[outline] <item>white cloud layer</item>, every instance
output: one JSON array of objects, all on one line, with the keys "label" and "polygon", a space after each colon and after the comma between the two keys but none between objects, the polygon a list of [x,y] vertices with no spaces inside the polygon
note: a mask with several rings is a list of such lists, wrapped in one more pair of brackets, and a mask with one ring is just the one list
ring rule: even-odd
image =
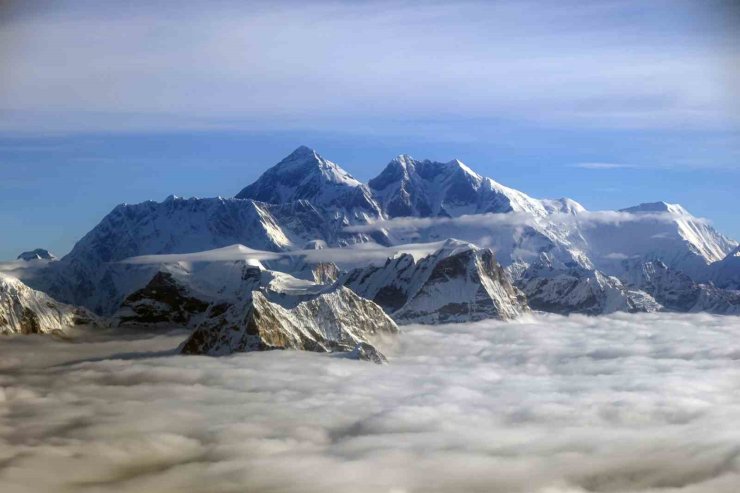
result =
[{"label": "white cloud layer", "polygon": [[[613,225],[636,222],[650,222],[654,221],[669,223],[676,221],[678,215],[668,212],[646,212],[634,213],[618,211],[584,211],[577,214],[557,213],[550,214],[545,217],[539,217],[529,213],[521,212],[474,214],[451,217],[429,217],[425,218],[411,217],[401,217],[377,221],[369,224],[348,226],[344,230],[348,232],[366,233],[383,229],[387,231],[414,231],[434,227],[454,227],[465,228],[494,229],[500,227],[533,226],[546,224],[557,225],[577,225],[585,227],[609,224]],[[705,223],[706,219],[691,216],[691,220],[701,223]]]},{"label": "white cloud layer", "polygon": [[183,332],[164,335],[128,334],[123,341],[104,336],[81,338],[71,342],[31,336],[3,340],[0,346],[0,481],[4,493],[51,491],[115,492],[262,492],[341,493],[388,492],[584,493],[588,492],[735,493],[740,483],[740,461],[738,453],[740,410],[740,318],[704,315],[622,314],[597,318],[544,316],[515,323],[485,322],[468,325],[407,328],[387,367],[324,355],[289,351],[243,354],[221,358],[175,356],[171,352],[184,337]]},{"label": "white cloud layer", "polygon": [[[443,245],[444,241],[437,242],[406,244],[389,247],[385,247],[372,243],[364,243],[352,245],[345,247],[331,247],[319,249],[309,249],[275,252],[251,249],[243,245],[238,244],[216,249],[191,253],[143,255],[122,260],[118,263],[138,265],[157,264],[183,262],[220,262],[246,260],[257,260],[261,262],[266,262],[299,257],[310,263],[333,262],[340,266],[363,265],[375,262],[384,262],[388,258],[400,252],[412,254],[415,258],[420,258],[434,252]],[[4,263],[0,263],[0,272],[3,272]],[[6,263],[5,265],[11,266],[17,263]],[[12,273],[8,267],[8,272]]]}]

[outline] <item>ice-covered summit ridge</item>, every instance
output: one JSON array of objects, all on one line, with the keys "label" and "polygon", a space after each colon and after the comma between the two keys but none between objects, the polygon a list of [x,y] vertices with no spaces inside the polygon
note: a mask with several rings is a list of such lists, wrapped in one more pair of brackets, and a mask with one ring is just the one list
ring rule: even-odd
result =
[{"label": "ice-covered summit ridge", "polygon": [[339,184],[351,187],[359,187],[363,184],[357,180],[335,163],[325,159],[314,150],[302,145],[277,164],[268,170],[261,178],[275,178],[280,179],[280,184],[285,188],[275,189],[270,187],[277,184],[266,180],[259,180],[241,191],[235,198],[250,198],[267,202],[275,203],[291,201],[301,197],[292,197],[289,193],[294,190],[289,187],[298,187],[307,183],[318,175],[323,180],[328,183]]},{"label": "ice-covered summit ridge", "polygon": [[393,159],[378,176],[368,183],[375,199],[389,217],[401,217],[406,216],[427,217],[442,216],[453,217],[463,215],[496,212],[524,212],[539,216],[544,216],[552,212],[584,210],[581,205],[572,200],[544,201],[534,199],[521,192],[504,186],[490,178],[481,176],[457,158],[448,162],[441,162],[426,160],[416,160],[408,155],[402,154]]},{"label": "ice-covered summit ridge", "polygon": [[287,157],[264,173],[253,183],[244,188],[235,197],[239,199],[250,199],[273,204],[284,204],[306,199],[316,206],[324,208],[335,213],[337,219],[351,223],[366,222],[382,215],[368,188],[335,163],[323,158],[315,151],[302,145]]},{"label": "ice-covered summit ridge", "polygon": [[638,205],[626,208],[620,210],[620,212],[637,213],[650,213],[657,212],[661,213],[665,212],[677,215],[692,215],[684,208],[678,204],[673,204],[662,201],[647,203],[642,203]]}]

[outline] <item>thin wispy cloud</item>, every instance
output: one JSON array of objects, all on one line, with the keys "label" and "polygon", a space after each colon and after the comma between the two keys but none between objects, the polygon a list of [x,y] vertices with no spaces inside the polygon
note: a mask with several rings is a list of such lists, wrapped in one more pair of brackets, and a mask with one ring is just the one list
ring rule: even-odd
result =
[{"label": "thin wispy cloud", "polygon": [[[303,249],[280,252],[273,252],[253,249],[240,245],[233,245],[217,249],[192,253],[147,255],[132,257],[116,262],[121,264],[144,265],[170,264],[180,262],[221,262],[251,260],[266,262],[300,258],[310,263],[332,262],[343,267],[355,265],[365,265],[376,262],[384,262],[387,258],[400,253],[407,253],[419,258],[430,254],[442,246],[444,241],[408,244],[386,247],[372,243],[358,244],[345,247],[334,247],[318,249]],[[10,262],[6,264],[13,267],[16,263]],[[4,265],[0,262],[0,272]]]},{"label": "thin wispy cloud", "polygon": [[[418,230],[436,227],[468,227],[480,229],[504,227],[555,225],[577,225],[583,227],[608,224],[613,225],[636,222],[649,221],[655,221],[669,223],[676,220],[676,215],[669,212],[646,212],[636,213],[617,211],[584,211],[577,214],[555,213],[544,216],[539,216],[522,212],[475,214],[453,217],[402,217],[378,221],[369,224],[348,226],[344,231],[358,233],[365,233],[382,230],[391,231],[401,231]],[[706,222],[705,218],[691,218],[700,223]]]},{"label": "thin wispy cloud", "polygon": [[161,129],[298,128],[339,129],[404,119],[434,121],[456,118],[504,118],[522,121],[610,127],[723,127],[738,116],[727,110],[733,89],[725,84],[720,69],[737,55],[718,30],[698,36],[686,24],[686,19],[700,19],[704,8],[691,2],[592,2],[569,0],[566,5],[543,1],[472,1],[461,3],[332,2],[212,3],[127,2],[123,4],[61,1],[48,10],[17,3],[24,15],[8,16],[0,35],[4,64],[13,69],[0,71],[1,131],[127,131]]},{"label": "thin wispy cloud", "polygon": [[[449,237],[457,237],[488,247],[486,239],[489,233],[503,227],[511,228],[527,226],[542,228],[549,226],[577,226],[585,230],[602,225],[617,225],[647,221],[670,223],[676,220],[675,214],[658,212],[634,213],[615,211],[596,211],[574,214],[552,214],[544,218],[525,213],[498,213],[467,215],[456,217],[433,217],[429,218],[405,217],[378,221],[370,224],[349,226],[344,231],[354,233],[369,233],[379,231],[406,234],[442,227]],[[205,251],[189,253],[145,255],[127,258],[116,263],[136,265],[152,265],[199,262],[221,262],[253,260],[267,263],[300,258],[309,263],[332,262],[344,268],[383,262],[388,258],[400,253],[409,253],[417,259],[430,254],[442,247],[445,241],[431,241],[396,245],[387,247],[372,243],[361,243],[342,248],[303,249],[275,252],[251,249],[242,245],[236,245]],[[693,218],[699,224],[706,220]]]}]

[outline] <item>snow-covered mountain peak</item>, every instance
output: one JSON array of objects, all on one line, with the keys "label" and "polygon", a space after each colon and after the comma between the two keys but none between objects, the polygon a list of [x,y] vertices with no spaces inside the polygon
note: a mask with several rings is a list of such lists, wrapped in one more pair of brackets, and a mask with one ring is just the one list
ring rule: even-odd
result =
[{"label": "snow-covered mountain peak", "polygon": [[[620,210],[619,212],[633,214],[632,220],[620,225],[606,223],[590,229],[587,235],[592,252],[618,252],[628,257],[639,257],[650,260],[661,259],[669,268],[681,271],[697,281],[708,281],[710,276],[708,265],[723,259],[738,243],[725,237],[709,225],[705,220],[695,217],[680,205],[663,202],[641,204]],[[600,267],[612,271],[608,266]],[[618,269],[614,274],[621,275]]]},{"label": "snow-covered mountain peak", "polygon": [[[147,283],[158,268],[153,264],[119,262],[130,257],[187,254],[242,244],[254,249],[276,252],[344,247],[361,243],[395,247],[424,244],[423,255],[417,247],[395,249],[411,253],[393,255],[376,275],[381,286],[389,279],[419,287],[435,271],[447,299],[456,294],[448,278],[453,269],[463,285],[486,282],[493,294],[501,276],[499,262],[517,279],[523,278],[533,298],[552,302],[565,286],[597,286],[581,291],[585,297],[614,288],[624,300],[624,290],[616,284],[629,276],[621,262],[626,259],[663,262],[668,269],[679,271],[698,283],[712,281],[720,288],[740,286],[740,277],[728,273],[740,272],[738,243],[719,234],[704,220],[693,216],[680,205],[663,202],[647,203],[616,211],[589,212],[573,199],[536,199],[479,174],[458,159],[447,161],[418,160],[404,153],[396,157],[366,186],[309,147],[301,146],[239,193],[236,198],[183,198],[171,195],[162,202],[149,201],[138,204],[118,206],[75,246],[72,252],[59,261],[16,262],[12,267],[31,288],[43,290],[61,301],[87,306],[101,314],[111,313],[125,296]],[[335,281],[340,271],[331,261],[307,261],[308,255],[264,261],[269,270],[288,272],[323,285]],[[512,291],[505,295],[481,294],[484,299],[502,299],[517,295]],[[545,290],[540,280],[560,277]],[[247,250],[238,254],[243,259],[252,257]],[[442,243],[443,238],[460,238],[471,242],[452,240]],[[470,305],[471,297],[459,302]],[[270,282],[281,284],[279,276]]]},{"label": "snow-covered mountain peak", "polygon": [[387,165],[390,167],[399,167],[405,170],[409,168],[409,167],[413,167],[416,160],[409,154],[399,154]]},{"label": "snow-covered mountain peak", "polygon": [[474,180],[479,182],[483,180],[482,176],[477,173],[459,159],[454,159],[444,164],[450,168],[470,177]]},{"label": "snow-covered mountain peak", "polygon": [[454,159],[448,162],[433,161],[428,159],[422,160],[418,160],[407,154],[400,154],[390,161],[386,167],[380,175],[369,182],[370,187],[374,189],[383,188],[385,182],[396,180],[404,176],[408,178],[413,174],[417,174],[425,179],[433,179],[441,174],[450,175],[456,173],[469,177],[471,180],[480,182],[483,178],[458,159]]},{"label": "snow-covered mountain peak", "polygon": [[679,204],[673,204],[662,201],[647,203],[642,203],[638,205],[620,210],[620,212],[637,213],[668,213],[676,215],[681,215],[692,216],[689,212]]},{"label": "snow-covered mountain peak", "polygon": [[417,260],[408,254],[396,255],[389,258],[383,266],[372,266],[357,268],[345,274],[336,282],[346,285],[362,296],[375,301],[399,323],[439,323],[472,321],[487,318],[512,318],[527,311],[525,300],[515,288],[490,249],[482,249],[464,241],[448,239],[434,252]]},{"label": "snow-covered mountain peak", "polygon": [[542,217],[551,212],[574,212],[584,210],[580,204],[566,199],[555,201],[547,201],[548,205],[521,192],[502,185],[490,178],[482,176],[458,159],[447,162],[424,160],[416,160],[405,154],[393,159],[379,175],[368,183],[376,199],[390,217],[415,216],[419,217],[446,216],[495,212],[523,212]]},{"label": "snow-covered mountain peak", "polygon": [[445,240],[441,247],[435,252],[432,255],[439,257],[445,257],[454,255],[470,250],[477,251],[481,249],[472,243],[461,240],[451,238],[446,240]]},{"label": "snow-covered mountain peak", "polygon": [[292,152],[290,156],[317,156],[317,152],[315,150],[304,145],[300,145]]},{"label": "snow-covered mountain peak", "polygon": [[16,259],[26,261],[41,260],[53,260],[57,258],[47,250],[45,249],[38,248],[33,250],[29,251],[22,252]]},{"label": "snow-covered mountain peak", "polygon": [[302,145],[276,165],[269,169],[254,183],[243,189],[235,198],[249,198],[270,203],[282,203],[292,201],[299,198],[310,198],[310,196],[300,196],[301,189],[320,182],[351,187],[361,187],[362,183],[357,180],[335,163],[325,159],[314,150]]},{"label": "snow-covered mountain peak", "polygon": [[285,204],[307,199],[314,205],[331,211],[340,222],[355,223],[363,223],[382,216],[382,212],[374,201],[368,188],[335,163],[325,159],[312,149],[301,146],[279,163],[266,171],[253,183],[243,189],[236,195],[236,199],[250,199],[272,204]]},{"label": "snow-covered mountain peak", "polygon": [[587,209],[575,200],[568,198],[561,198],[557,199],[546,199],[540,200],[549,213],[561,213],[575,215],[587,212]]},{"label": "snow-covered mountain peak", "polygon": [[29,334],[50,333],[56,331],[63,331],[75,325],[94,322],[94,317],[85,310],[58,302],[44,293],[30,288],[18,279],[14,277],[0,272],[0,335],[9,334]]}]

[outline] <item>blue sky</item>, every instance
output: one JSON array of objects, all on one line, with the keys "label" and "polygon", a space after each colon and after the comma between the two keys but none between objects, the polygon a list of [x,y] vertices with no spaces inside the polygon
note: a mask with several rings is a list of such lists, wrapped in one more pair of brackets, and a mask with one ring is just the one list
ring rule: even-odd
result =
[{"label": "blue sky", "polygon": [[479,172],[536,197],[571,197],[593,210],[618,208],[656,199],[680,203],[696,215],[709,218],[720,231],[740,239],[736,204],[740,181],[740,47],[735,29],[740,18],[733,2],[637,1],[361,2],[96,2],[80,0],[73,2],[3,2],[0,19],[0,259],[14,257],[25,248],[46,247],[62,255],[118,203],[162,198],[172,193],[185,196],[231,196],[300,144],[309,145],[362,180],[373,178],[396,153],[440,160],[459,158]]}]

